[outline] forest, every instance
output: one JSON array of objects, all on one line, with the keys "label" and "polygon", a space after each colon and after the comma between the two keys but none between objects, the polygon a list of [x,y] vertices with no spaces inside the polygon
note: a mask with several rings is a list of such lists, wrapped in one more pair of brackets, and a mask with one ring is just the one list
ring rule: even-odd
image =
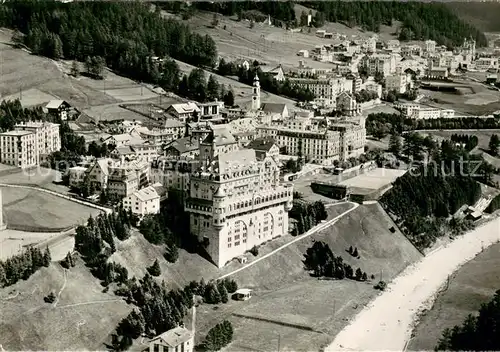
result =
[{"label": "forest", "polygon": [[[363,29],[378,32],[381,25],[392,25],[394,20],[400,21],[402,25],[398,34],[400,40],[420,40],[431,39],[448,47],[456,47],[462,45],[464,38],[471,37],[476,40],[477,45],[482,47],[487,45],[487,40],[484,34],[472,25],[461,19],[453,9],[443,3],[429,2],[368,1],[364,2],[323,1],[309,2],[298,2],[302,6],[319,11],[313,17],[312,25],[316,27],[322,27],[325,21],[334,22],[341,22],[351,27],[359,26]],[[288,1],[263,1],[259,2],[243,1],[226,1],[224,2],[194,2],[193,6],[200,10],[215,12],[228,16],[237,15],[239,19],[244,18],[246,12],[257,11],[271,16],[273,22],[279,21],[289,27],[296,27],[303,24],[302,18],[298,18],[293,10],[294,2]],[[179,7],[170,2],[169,7]]]},{"label": "forest", "polygon": [[500,129],[500,119],[496,118],[477,118],[473,117],[467,118],[444,118],[436,119],[418,120],[407,118],[403,115],[398,113],[374,113],[367,116],[366,123],[367,135],[371,135],[376,138],[382,138],[390,133],[395,132],[400,134],[405,131],[420,130],[434,130],[465,129]]},{"label": "forest", "polygon": [[0,288],[12,285],[21,280],[26,280],[40,268],[49,266],[51,261],[51,256],[48,248],[43,252],[38,248],[30,247],[22,253],[12,256],[4,261],[0,261]]},{"label": "forest", "polygon": [[151,11],[150,4],[135,2],[81,2],[63,3],[58,1],[14,0],[1,4],[0,9],[0,26],[16,29],[25,34],[24,43],[36,53],[55,59],[62,58],[84,62],[90,57],[103,58],[108,67],[128,77],[141,81],[153,81],[159,78],[159,72],[150,57],[154,56],[163,57],[169,56],[197,66],[211,67],[216,63],[217,51],[216,46],[212,38],[194,33],[186,25],[174,20],[162,18],[159,9]]},{"label": "forest", "polygon": [[437,351],[496,351],[500,350],[500,290],[497,290],[493,298],[490,302],[482,304],[478,316],[469,315],[461,325],[457,325],[450,329],[445,330],[435,349]]}]

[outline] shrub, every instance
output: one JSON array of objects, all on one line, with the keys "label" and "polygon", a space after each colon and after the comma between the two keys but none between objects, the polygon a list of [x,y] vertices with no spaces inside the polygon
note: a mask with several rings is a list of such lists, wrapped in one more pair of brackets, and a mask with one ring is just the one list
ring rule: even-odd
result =
[{"label": "shrub", "polygon": [[50,292],[45,298],[44,296],[44,301],[47,303],[53,303],[55,301],[56,297],[54,293],[55,292]]},{"label": "shrub", "polygon": [[172,245],[171,248],[166,250],[164,254],[164,258],[169,262],[171,263],[175,263],[177,260],[179,255],[178,248],[176,245]]},{"label": "shrub", "polygon": [[250,251],[251,254],[255,256],[257,256],[259,253],[257,246],[254,246]]},{"label": "shrub", "polygon": [[155,260],[155,261],[152,266],[147,269],[150,275],[154,276],[158,276],[161,275],[161,268],[160,268],[158,260]]},{"label": "shrub", "polygon": [[386,289],[387,285],[385,281],[380,281],[373,287],[376,289],[383,291]]}]

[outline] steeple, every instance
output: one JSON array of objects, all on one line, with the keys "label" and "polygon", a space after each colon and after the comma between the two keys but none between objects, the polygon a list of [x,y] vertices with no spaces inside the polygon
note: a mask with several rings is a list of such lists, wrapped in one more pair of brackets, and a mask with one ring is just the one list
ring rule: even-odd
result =
[{"label": "steeple", "polygon": [[261,105],[260,96],[260,84],[258,76],[256,72],[255,77],[253,82],[252,101],[252,110],[255,111],[259,110]]}]

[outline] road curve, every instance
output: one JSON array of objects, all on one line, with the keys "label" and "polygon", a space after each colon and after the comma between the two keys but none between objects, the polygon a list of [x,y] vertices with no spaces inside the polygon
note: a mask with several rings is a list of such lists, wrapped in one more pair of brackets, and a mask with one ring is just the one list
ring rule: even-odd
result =
[{"label": "road curve", "polygon": [[[344,202],[353,205],[353,207],[332,219],[324,223],[321,223],[311,229],[302,235],[296,237],[296,238],[265,255],[247,264],[242,267],[231,272],[223,275],[216,279],[219,280],[231,276],[256,264],[261,261],[271,256],[287,247],[296,242],[304,239],[318,232],[323,230],[332,225],[339,219],[346,215],[358,207],[360,204],[352,202]],[[336,204],[345,204],[343,203],[338,203]],[[329,206],[333,206],[333,204]]]}]

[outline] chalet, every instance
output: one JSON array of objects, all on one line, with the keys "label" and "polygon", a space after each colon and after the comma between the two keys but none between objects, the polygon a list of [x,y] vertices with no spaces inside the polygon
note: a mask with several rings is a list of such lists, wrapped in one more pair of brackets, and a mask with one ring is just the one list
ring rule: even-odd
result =
[{"label": "chalet", "polygon": [[45,107],[49,114],[59,117],[63,121],[68,119],[68,113],[71,109],[71,105],[65,101],[63,100],[50,100]]},{"label": "chalet", "polygon": [[271,76],[275,79],[275,80],[280,82],[285,80],[285,77],[283,69],[281,65],[278,65],[278,66],[271,69],[266,68],[262,68],[262,72]]},{"label": "chalet", "polygon": [[149,352],[193,352],[194,348],[194,334],[186,328],[182,327],[177,327],[167,331],[156,337],[150,342],[149,347]]},{"label": "chalet", "polygon": [[168,108],[167,108],[166,112],[171,115],[182,121],[185,121],[186,119],[194,117],[195,115],[200,113],[200,110],[197,105],[193,102],[189,102],[187,103],[173,104]]},{"label": "chalet", "polygon": [[200,119],[210,119],[217,118],[221,116],[221,109],[224,108],[224,103],[219,101],[216,99],[214,102],[200,103],[197,104],[200,110],[200,116],[199,114]]},{"label": "chalet", "polygon": [[148,214],[158,214],[160,211],[160,196],[157,191],[155,187],[149,185],[148,187],[138,190],[127,196],[123,200],[123,205],[124,209],[130,211],[141,219]]}]

